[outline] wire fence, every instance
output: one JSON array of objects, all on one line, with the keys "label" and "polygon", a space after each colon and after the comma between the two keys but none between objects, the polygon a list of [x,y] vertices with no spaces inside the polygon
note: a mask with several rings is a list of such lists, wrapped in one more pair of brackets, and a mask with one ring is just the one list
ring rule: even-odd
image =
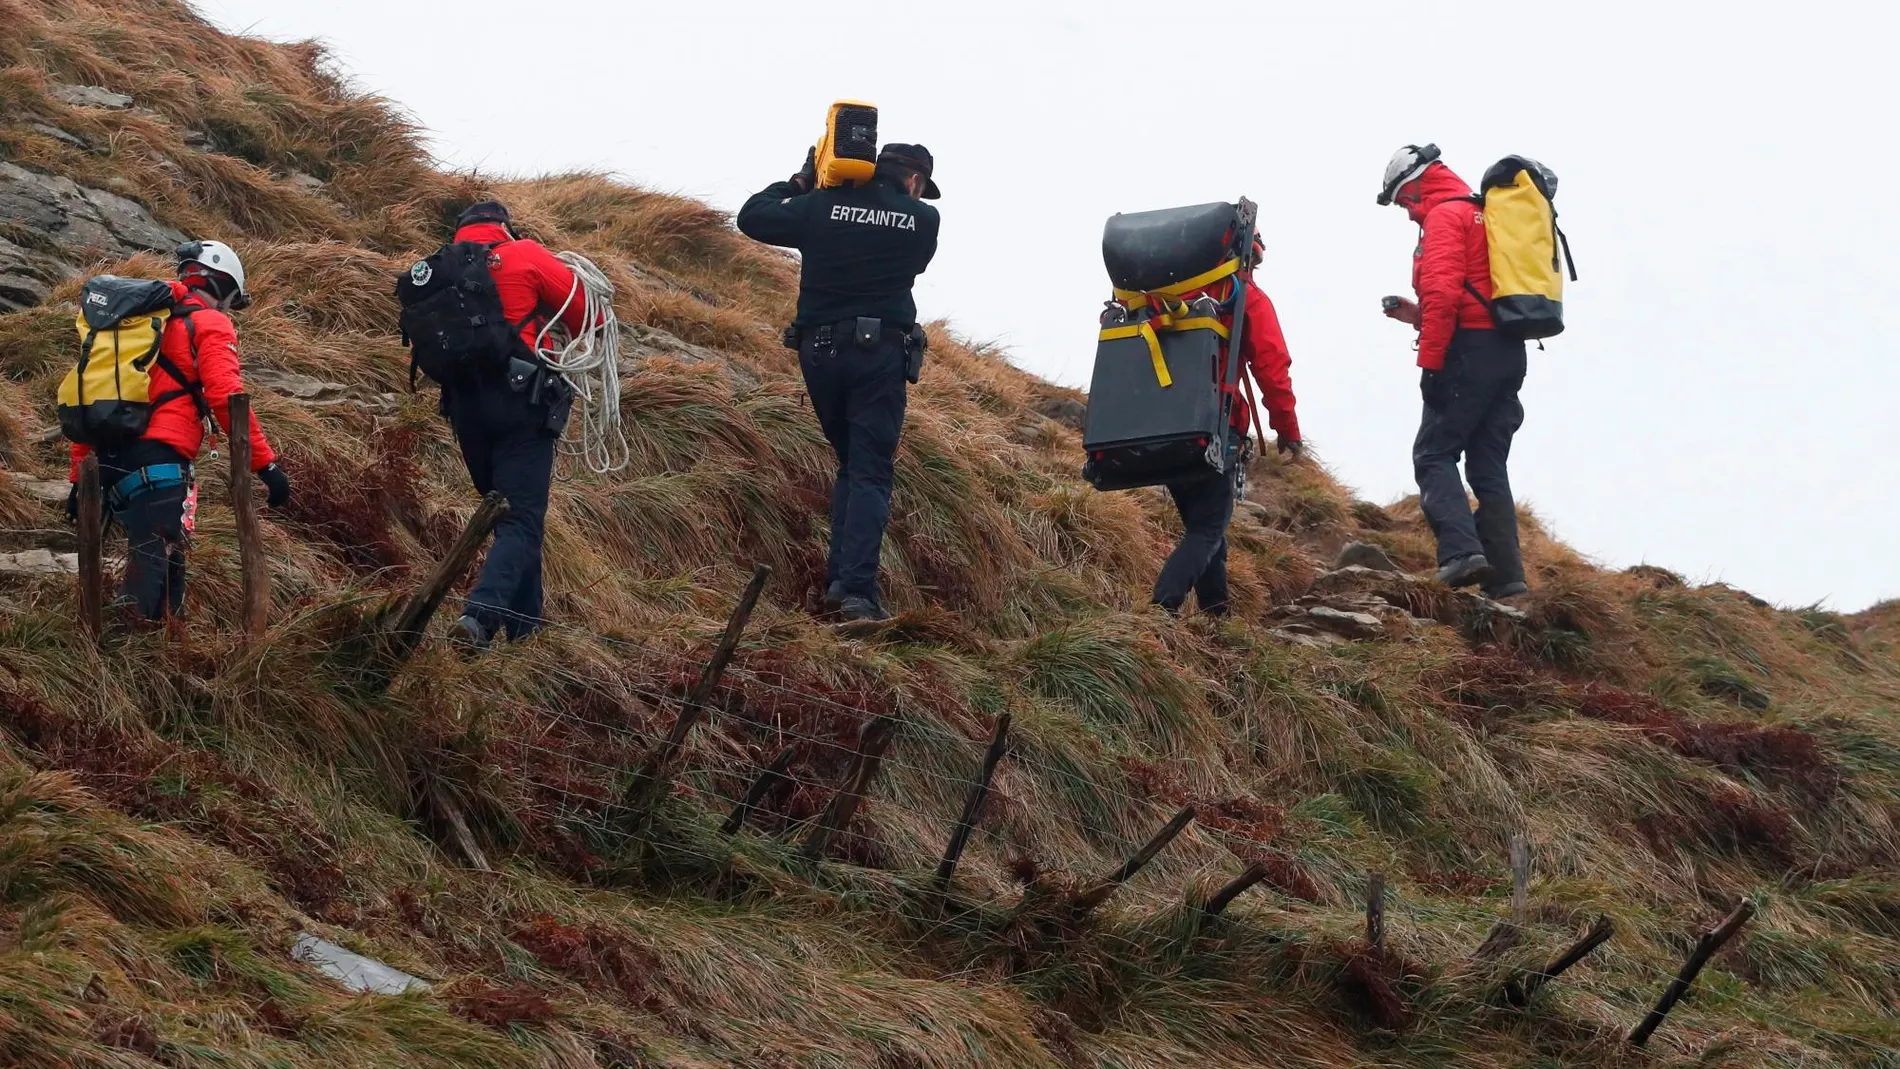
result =
[{"label": "wire fence", "polygon": [[[744,802],[749,784],[769,769],[732,737],[749,733],[752,751],[767,754],[786,745],[805,747],[807,762],[823,754],[842,764],[857,754],[857,730],[879,715],[899,712],[839,702],[834,696],[773,681],[742,663],[729,668],[720,693],[740,696],[738,714],[715,702],[701,731],[702,746],[689,749],[674,771],[681,793],[715,811],[728,812]],[[572,748],[527,744],[523,748],[549,767],[582,768],[594,777],[592,789],[577,792],[571,777],[530,781],[537,792],[550,800],[527,811],[531,819],[579,827],[604,838],[626,835],[615,818],[616,788],[625,783],[631,766],[575,753]],[[605,644],[628,657],[619,686],[655,710],[674,710],[703,664],[689,655],[559,624],[577,636]],[[954,768],[930,767],[887,752],[881,765],[941,786],[946,797],[961,798],[972,786],[988,742],[926,715],[902,718],[902,733],[961,756]],[[786,842],[811,832],[822,806],[799,818],[774,812],[758,813],[730,839],[694,842],[683,836],[635,832],[630,841],[716,870],[729,866],[742,847],[734,839],[750,834]],[[876,867],[917,890],[927,887],[938,856],[895,857],[868,818],[833,830],[827,857],[880,858]],[[1170,930],[1137,924],[1139,938],[1114,924],[1093,924],[1086,937],[1113,953],[1150,962],[1178,958],[1209,938],[1198,924]],[[974,941],[1008,936],[1021,902],[993,896],[953,921],[922,926],[913,940],[917,947],[947,936]],[[1301,856],[1285,847],[1207,824],[1196,824],[1200,836],[1227,851],[1227,862],[1205,862],[1186,880],[1190,887],[1235,876],[1247,858],[1267,853],[1298,865]],[[1026,747],[1011,745],[1004,763],[1035,777],[1084,777],[1091,790],[1136,812],[1159,812],[1170,804],[1160,798],[1132,794],[1121,785],[1086,776],[1080,767],[1058,767]],[[1789,1037],[1891,1055],[1887,1045],[1755,1003],[1734,1000],[1737,1013],[1755,1020],[1776,1022]],[[593,737],[617,737],[620,752],[644,755],[665,734],[572,708],[544,710],[547,719]],[[1420,929],[1435,927],[1440,938],[1476,947],[1495,919],[1476,919],[1467,911],[1432,909],[1418,901],[1399,901],[1394,911]],[[1639,977],[1617,995],[1645,1008],[1676,976],[1675,964],[1623,955],[1613,967],[1618,978]],[[878,792],[873,783],[867,805],[923,826],[937,825],[947,841],[958,814],[951,809],[923,809]],[[1227,938],[1284,940],[1287,930],[1260,924],[1244,911],[1222,913],[1220,925]],[[1108,827],[1078,808],[1062,815],[1095,843],[1127,842],[1127,828]],[[1185,907],[1187,899],[1126,888],[1118,893],[1139,903],[1130,914]],[[801,728],[801,716],[814,709],[828,711],[845,730],[824,734]],[[1067,966],[1054,959],[1014,975],[1022,983]],[[1011,874],[985,873],[991,888],[1013,881]],[[572,672],[564,681],[583,688],[599,683]],[[795,771],[788,777],[794,785],[830,789],[834,783],[801,783]],[[1004,791],[991,785],[992,807]]]},{"label": "wire fence", "polygon": [[[665,738],[665,726],[705,664],[690,654],[557,623],[553,628],[611,648],[622,658],[614,687],[659,714],[662,727],[643,727],[629,710],[616,705],[613,717],[582,701],[536,710],[536,733],[511,737],[506,752],[519,763],[530,802],[516,814],[525,824],[570,831],[584,840],[635,845],[717,870],[730,867],[745,835],[783,842],[810,834],[824,814],[819,803],[858,751],[859,731],[878,716],[908,713],[900,699],[882,710],[776,680],[742,662],[729,668],[698,737],[671,771],[675,792],[717,811],[736,809],[769,765],[752,755],[794,746],[801,750],[781,785],[734,835],[700,840],[626,824],[622,796],[634,767]],[[901,737],[929,744],[933,752],[959,754],[955,767],[932,767],[886,751],[880,768],[905,773],[959,803],[971,786],[989,739],[962,733],[935,716],[901,715]],[[924,888],[938,859],[936,855],[899,856],[877,831],[878,822],[861,809],[858,819],[831,829],[826,857],[866,863],[915,888]],[[1089,775],[1080,764],[1059,768],[1029,746],[1011,745],[1004,763],[1043,780],[1080,779],[1092,793],[1132,813],[1157,813],[1172,803]],[[1171,932],[1147,925],[1135,938],[1111,924],[1094,924],[1087,939],[1113,952],[1149,961],[1177,958],[1207,938],[1198,924]],[[1189,887],[1234,876],[1248,858],[1267,855],[1301,866],[1300,854],[1279,845],[1202,822],[1194,830],[1228,857],[1201,865],[1188,877]],[[918,947],[949,934],[968,940],[1006,937],[1021,904],[993,895],[951,923],[923,927],[914,938]],[[1780,1024],[1788,1035],[1894,1056],[1887,1045],[1750,1002],[1740,1014]],[[1405,900],[1397,911],[1417,927],[1436,926],[1441,938],[1476,944],[1487,921]],[[950,809],[925,809],[878,792],[874,781],[865,798],[872,812],[900,816],[917,828],[937,826],[947,841],[958,814]],[[1073,805],[1062,817],[1092,843],[1134,845],[1126,827],[1108,826]],[[1620,977],[1635,974],[1659,993],[1675,976],[1673,966],[1624,956],[1615,965]],[[1281,940],[1287,931],[1258,924],[1243,911],[1223,913],[1220,929],[1230,937]],[[581,696],[600,688],[602,681],[564,667],[542,665],[537,670]],[[1137,888],[1117,892],[1154,914],[1184,904]],[[0,536],[71,536],[64,529],[4,528]],[[1065,965],[1053,960],[1015,974],[1024,983]],[[1017,881],[1010,873],[984,873],[991,890]],[[1013,801],[1002,788],[992,784],[990,810]],[[831,728],[822,732],[809,725],[815,711]],[[1624,997],[1640,1001],[1652,996],[1630,990]]]}]

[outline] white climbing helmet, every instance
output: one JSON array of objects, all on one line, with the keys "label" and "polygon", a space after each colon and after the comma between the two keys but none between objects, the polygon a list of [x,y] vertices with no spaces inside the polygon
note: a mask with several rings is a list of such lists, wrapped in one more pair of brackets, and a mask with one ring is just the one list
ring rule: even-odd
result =
[{"label": "white climbing helmet", "polygon": [[1407,145],[1398,150],[1386,165],[1383,184],[1376,203],[1382,206],[1391,205],[1400,189],[1420,177],[1431,164],[1439,160],[1441,152],[1435,144]]},{"label": "white climbing helmet", "polygon": [[211,271],[228,277],[236,284],[237,297],[232,307],[239,310],[250,303],[250,296],[246,287],[245,271],[239,256],[230,246],[216,240],[193,240],[180,245],[176,252],[181,269],[190,264],[197,264]]}]

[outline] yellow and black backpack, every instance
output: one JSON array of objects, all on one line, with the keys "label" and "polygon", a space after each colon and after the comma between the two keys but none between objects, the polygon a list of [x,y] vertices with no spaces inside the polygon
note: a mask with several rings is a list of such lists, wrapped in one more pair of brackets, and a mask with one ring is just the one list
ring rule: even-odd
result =
[{"label": "yellow and black backpack", "polygon": [[[115,448],[142,438],[154,409],[180,396],[192,396],[201,413],[209,411],[195,380],[189,379],[161,352],[165,326],[174,313],[174,298],[169,283],[102,274],[85,282],[75,326],[81,342],[77,362],[58,387],[57,413],[62,434],[72,441],[97,448]],[[161,366],[182,388],[152,396],[151,368]]]},{"label": "yellow and black backpack", "polygon": [[1481,206],[1488,245],[1493,294],[1488,304],[1498,330],[1526,341],[1556,336],[1563,331],[1563,285],[1566,266],[1571,281],[1578,280],[1565,235],[1558,227],[1554,199],[1559,179],[1549,168],[1525,156],[1507,156],[1488,169],[1473,200]]}]

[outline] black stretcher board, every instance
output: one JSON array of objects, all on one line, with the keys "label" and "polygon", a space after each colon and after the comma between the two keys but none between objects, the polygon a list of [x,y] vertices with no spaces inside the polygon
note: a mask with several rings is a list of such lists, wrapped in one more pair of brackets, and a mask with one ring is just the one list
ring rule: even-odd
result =
[{"label": "black stretcher board", "polygon": [[[1212,329],[1157,334],[1173,385],[1160,386],[1146,340],[1139,336],[1098,342],[1084,435],[1087,459],[1082,475],[1099,490],[1112,490],[1182,481],[1225,472],[1224,438],[1230,412],[1218,378],[1222,340]],[[1119,289],[1145,291],[1161,289],[1208,272],[1239,254],[1251,266],[1255,207],[1244,198],[1237,204],[1221,202],[1111,216],[1104,228],[1103,259],[1112,282]],[[1244,329],[1241,301],[1233,301],[1233,337]]]},{"label": "black stretcher board", "polygon": [[1227,415],[1217,379],[1221,337],[1211,329],[1159,333],[1158,337],[1172,385],[1161,387],[1146,340],[1138,336],[1098,342],[1084,433],[1084,447],[1089,459],[1083,474],[1097,489],[1108,490],[1160,484],[1221,471],[1225,461],[1218,445]]}]

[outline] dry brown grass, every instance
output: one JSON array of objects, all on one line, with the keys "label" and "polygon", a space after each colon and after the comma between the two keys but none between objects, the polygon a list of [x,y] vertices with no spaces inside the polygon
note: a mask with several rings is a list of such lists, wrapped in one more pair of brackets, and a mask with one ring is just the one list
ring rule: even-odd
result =
[{"label": "dry brown grass", "polygon": [[[386,393],[406,390],[407,358],[392,336],[391,272],[439,241],[458,207],[494,192],[546,243],[587,253],[614,277],[622,316],[717,351],[731,365],[659,358],[626,370],[631,470],[557,485],[549,532],[550,633],[471,664],[432,647],[380,699],[359,694],[354,628],[443,548],[473,504],[453,446],[424,393],[390,417],[257,397],[299,496],[264,525],[276,583],[270,635],[247,648],[228,627],[240,600],[231,511],[208,499],[194,556],[193,618],[169,633],[114,633],[101,653],[75,632],[69,581],[8,583],[0,616],[0,1063],[56,1067],[167,1064],[530,1066],[1423,1066],[1628,1065],[1618,1038],[1656,993],[1694,926],[1746,893],[1767,907],[1736,951],[1719,959],[1644,1065],[1892,1067],[1900,942],[1900,667],[1890,606],[1852,618],[1780,611],[1652,569],[1606,574],[1523,516],[1533,618],[1482,649],[1448,626],[1330,651],[1285,645],[1258,625],[1349,538],[1377,542],[1421,572],[1433,555],[1415,504],[1355,502],[1318,462],[1262,458],[1232,538],[1236,621],[1174,620],[1144,609],[1148,585],[1177,528],[1161,493],[1099,494],[1078,481],[1079,434],[1043,415],[1059,392],[939,323],[906,430],[885,573],[900,623],[868,636],[816,626],[832,465],[774,327],[792,308],[795,262],[741,238],[708,206],[584,174],[505,182],[433,171],[407,118],[347,88],[316,49],[215,34],[169,0],[0,0],[0,156],[97,185],[118,177],[167,224],[230,237],[250,262],[259,300],[239,319],[248,363]],[[646,850],[624,850],[600,826],[647,734],[662,729],[753,561],[778,572]],[[1620,936],[1520,1017],[1487,1008],[1490,974],[1466,962],[1509,893],[1502,857],[1519,833],[1539,857],[1524,965],[1566,943],[1582,918],[1613,913]],[[64,452],[36,439],[69,340],[71,283],[46,307],[0,318],[0,456],[11,471],[58,478]],[[905,720],[871,797],[817,875],[795,860],[796,836],[828,800],[859,726],[877,712]],[[913,891],[940,849],[995,715],[1013,716],[1016,743],[943,913]],[[1201,809],[1199,822],[1086,923],[1038,910],[1010,919],[1022,885],[1062,889],[1109,870],[1182,803]],[[355,1000],[285,958],[289,937],[309,927],[443,984],[430,995]],[[446,862],[425,780],[452,792],[503,871],[477,875]],[[712,831],[757,764],[793,743],[791,776],[733,842]],[[1271,874],[1214,927],[1182,903],[1255,859]],[[1360,951],[1359,897],[1375,869],[1393,886],[1388,955]],[[70,109],[44,95],[48,79],[121,89],[140,110]],[[0,526],[56,527],[59,516],[0,480]],[[88,153],[32,131],[48,121],[104,148]],[[1418,612],[1450,616],[1448,595],[1426,586]],[[142,256],[115,269],[154,275],[164,263]],[[190,129],[208,131],[220,153],[187,146]]]}]

